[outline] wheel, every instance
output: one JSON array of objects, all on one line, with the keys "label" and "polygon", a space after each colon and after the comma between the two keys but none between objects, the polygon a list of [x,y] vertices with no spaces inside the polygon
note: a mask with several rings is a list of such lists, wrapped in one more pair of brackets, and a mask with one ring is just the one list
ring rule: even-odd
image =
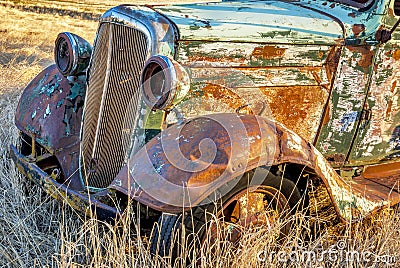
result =
[{"label": "wheel", "polygon": [[[217,204],[212,204],[196,207],[189,212],[177,215],[163,214],[159,219],[157,228],[154,229],[150,247],[151,253],[161,256],[170,256],[174,259],[178,254],[178,247],[176,242],[186,243],[185,248],[191,250],[199,248],[206,238],[208,244],[213,243],[223,236],[223,240],[227,240],[235,244],[239,241],[243,229],[252,227],[263,226],[271,227],[279,220],[286,223],[281,226],[280,233],[276,235],[281,238],[288,233],[290,228],[290,222],[286,220],[298,210],[302,209],[307,202],[304,202],[299,190],[291,180],[269,174],[262,185],[256,186],[248,187],[248,180],[245,175],[233,189],[219,200]],[[181,241],[182,223],[185,225],[185,233],[186,241]]]},{"label": "wheel", "polygon": [[171,244],[177,239],[178,230],[180,227],[180,223],[181,215],[165,214],[164,212],[159,218],[158,222],[153,231],[150,246],[150,251],[152,254],[161,256],[176,255],[176,252],[172,252],[173,246],[171,248]]}]

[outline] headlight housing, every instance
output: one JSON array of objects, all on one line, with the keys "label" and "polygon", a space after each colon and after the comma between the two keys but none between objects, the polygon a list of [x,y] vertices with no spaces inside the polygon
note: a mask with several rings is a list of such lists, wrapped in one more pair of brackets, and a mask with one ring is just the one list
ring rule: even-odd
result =
[{"label": "headlight housing", "polygon": [[65,76],[72,76],[77,75],[88,67],[92,51],[92,47],[87,41],[80,37],[74,34],[67,32],[63,32],[58,35],[55,43],[55,47],[54,52],[55,62],[59,71]]},{"label": "headlight housing", "polygon": [[175,105],[181,101],[190,89],[190,80],[189,76],[185,70],[180,64],[166,56],[158,55],[152,57],[146,62],[142,71],[140,84],[144,101],[150,107],[154,110],[170,110]]}]

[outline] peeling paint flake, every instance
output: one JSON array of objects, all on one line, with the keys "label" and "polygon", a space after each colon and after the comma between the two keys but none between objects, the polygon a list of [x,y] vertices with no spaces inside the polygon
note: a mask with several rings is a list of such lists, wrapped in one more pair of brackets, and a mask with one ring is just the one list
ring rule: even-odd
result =
[{"label": "peeling paint flake", "polygon": [[44,114],[43,116],[44,118],[48,117],[51,113],[50,108],[50,104],[48,104]]},{"label": "peeling paint flake", "polygon": [[[340,25],[330,18],[320,13],[291,4],[279,1],[270,1],[266,2],[252,2],[251,4],[244,2],[229,2],[186,5],[174,7],[164,6],[156,6],[155,9],[159,12],[170,17],[173,22],[180,28],[180,35],[183,40],[205,40],[266,42],[271,41],[278,43],[286,42],[291,43],[317,43],[334,44],[337,38],[341,38],[343,34]],[[301,19],[294,14],[302,14]]]}]

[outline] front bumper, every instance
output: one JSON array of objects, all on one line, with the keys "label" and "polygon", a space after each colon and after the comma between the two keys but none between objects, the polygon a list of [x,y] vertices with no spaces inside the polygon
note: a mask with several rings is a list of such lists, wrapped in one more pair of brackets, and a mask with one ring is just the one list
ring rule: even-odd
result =
[{"label": "front bumper", "polygon": [[12,159],[21,173],[27,177],[32,181],[43,188],[49,195],[58,200],[65,202],[75,209],[84,213],[91,211],[95,212],[98,218],[102,220],[114,220],[120,213],[120,211],[113,207],[106,205],[88,194],[84,194],[71,189],[66,185],[59,183],[42,170],[33,162],[19,153],[15,146],[11,145],[10,148],[10,154]]}]

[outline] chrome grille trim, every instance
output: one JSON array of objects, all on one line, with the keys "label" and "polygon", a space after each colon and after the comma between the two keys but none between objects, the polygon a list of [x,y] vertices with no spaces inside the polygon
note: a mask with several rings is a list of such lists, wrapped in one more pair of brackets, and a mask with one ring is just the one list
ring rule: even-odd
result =
[{"label": "chrome grille trim", "polygon": [[[106,188],[114,178],[125,163],[127,159],[126,155],[129,150],[131,135],[128,135],[133,131],[141,99],[139,85],[140,73],[146,60],[150,55],[150,35],[140,29],[110,22],[103,22],[100,26],[95,44],[91,63],[89,68],[88,85],[81,135],[81,175],[84,185],[93,188]],[[90,170],[91,163],[96,163],[96,170]]]},{"label": "chrome grille trim", "polygon": [[[104,83],[100,106],[99,117],[100,118],[102,114],[104,106],[104,96],[105,98],[107,92],[107,88],[109,81],[110,74],[111,68],[112,45],[113,35],[113,29],[114,28],[110,27],[109,34],[109,38],[108,53],[106,69],[105,76],[105,83]],[[101,120],[97,120],[97,125],[95,135],[95,140],[93,145],[93,149],[92,158],[95,158],[95,153],[98,142],[99,132]]]}]

